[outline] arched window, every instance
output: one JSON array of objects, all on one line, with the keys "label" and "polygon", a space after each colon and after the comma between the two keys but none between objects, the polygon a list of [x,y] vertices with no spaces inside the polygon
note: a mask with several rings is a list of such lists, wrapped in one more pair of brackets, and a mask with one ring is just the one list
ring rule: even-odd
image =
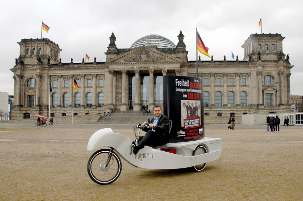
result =
[{"label": "arched window", "polygon": [[241,91],[240,94],[240,104],[244,106],[248,105],[247,104],[247,92],[245,91]]},{"label": "arched window", "polygon": [[31,78],[27,80],[27,87],[32,88],[36,87],[35,86],[35,79],[33,78]]},{"label": "arched window", "polygon": [[264,85],[272,85],[274,80],[273,76],[269,75],[265,75],[267,76],[264,76]]},{"label": "arched window", "polygon": [[32,48],[30,54],[30,56],[33,56],[35,53],[35,48]]},{"label": "arched window", "polygon": [[232,91],[228,91],[228,104],[233,105],[235,104],[235,93]]},{"label": "arched window", "polygon": [[223,79],[221,77],[217,77],[215,80],[215,85],[218,86],[223,86]]},{"label": "arched window", "polygon": [[52,106],[55,107],[60,105],[60,95],[59,97],[58,93],[53,93],[52,96],[51,102],[52,100]]},{"label": "arched window", "polygon": [[41,53],[41,48],[38,48],[37,53],[37,55],[40,55]]},{"label": "arched window", "polygon": [[71,104],[71,100],[70,93],[64,93],[63,96],[63,106],[65,107],[69,107]]},{"label": "arched window", "polygon": [[98,105],[100,106],[104,105],[104,93],[102,92],[101,91],[98,95]]},{"label": "arched window", "polygon": [[210,82],[209,77],[202,77],[202,85],[205,86],[209,86],[210,84]]},{"label": "arched window", "polygon": [[52,89],[57,88],[58,88],[58,80],[53,80],[52,79],[51,84]]},{"label": "arched window", "polygon": [[76,92],[74,95],[75,104],[74,102],[75,106],[75,107],[79,107],[81,103],[81,96],[79,92]]},{"label": "arched window", "polygon": [[209,92],[207,91],[203,91],[203,103],[205,107],[209,107],[210,99]]},{"label": "arched window", "polygon": [[215,104],[217,108],[221,108],[222,106],[222,92],[218,91],[216,91],[215,94]]},{"label": "arched window", "polygon": [[86,104],[87,106],[91,106],[92,104],[92,93],[90,92],[89,91],[86,95]]}]

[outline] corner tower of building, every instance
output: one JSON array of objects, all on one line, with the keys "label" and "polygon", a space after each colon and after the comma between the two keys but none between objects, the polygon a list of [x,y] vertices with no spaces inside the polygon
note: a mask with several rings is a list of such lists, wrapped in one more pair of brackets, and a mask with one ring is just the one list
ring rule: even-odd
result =
[{"label": "corner tower of building", "polygon": [[274,34],[268,33],[270,34],[251,34],[247,40],[246,40],[242,46],[243,49],[244,47],[244,60],[256,61],[260,60],[265,61],[274,61],[281,60],[285,56],[283,52],[283,46],[282,42],[284,38],[279,34]]},{"label": "corner tower of building", "polygon": [[50,40],[46,38],[41,38],[43,39],[23,39],[19,42],[18,43],[20,47],[20,55],[17,61],[18,63],[29,64],[54,64],[59,62],[61,48],[60,50],[59,45]]}]

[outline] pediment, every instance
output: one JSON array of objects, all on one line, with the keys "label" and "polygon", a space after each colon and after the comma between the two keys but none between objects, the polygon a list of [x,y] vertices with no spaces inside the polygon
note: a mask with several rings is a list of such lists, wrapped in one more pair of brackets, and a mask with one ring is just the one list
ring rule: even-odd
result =
[{"label": "pediment", "polygon": [[154,47],[139,47],[137,48],[133,48],[126,52],[120,55],[116,58],[111,61],[111,63],[122,63],[126,64],[133,63],[178,63],[182,62],[180,58],[178,58],[173,54],[166,53],[162,52],[156,48]]}]

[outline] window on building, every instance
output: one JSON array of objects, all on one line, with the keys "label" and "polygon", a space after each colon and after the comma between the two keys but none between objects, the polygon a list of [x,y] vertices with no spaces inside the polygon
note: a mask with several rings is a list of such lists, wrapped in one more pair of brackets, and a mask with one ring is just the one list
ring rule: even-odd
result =
[{"label": "window on building", "polygon": [[208,91],[203,91],[203,103],[205,107],[209,107],[210,101],[210,96]]},{"label": "window on building", "polygon": [[38,57],[41,53],[41,48],[38,48],[37,53]]},{"label": "window on building", "polygon": [[273,93],[265,93],[264,98],[264,105],[267,106],[272,106],[273,104]]},{"label": "window on building", "polygon": [[259,51],[262,51],[262,45],[260,44],[258,44],[259,48]]},{"label": "window on building", "polygon": [[275,51],[276,51],[276,44],[272,44],[272,50]]},{"label": "window on building", "polygon": [[265,46],[267,53],[269,50],[269,45],[267,43]]},{"label": "window on building", "polygon": [[51,84],[52,89],[57,88],[58,88],[58,80],[53,80],[52,79]]},{"label": "window on building", "polygon": [[104,79],[99,79],[98,82],[98,86],[100,87],[104,87]]},{"label": "window on building", "polygon": [[63,106],[65,107],[69,107],[71,104],[71,98],[70,93],[64,93],[63,96]]},{"label": "window on building", "polygon": [[76,92],[74,95],[75,104],[74,102],[75,106],[76,107],[80,107],[81,101],[81,96],[79,92]]},{"label": "window on building", "polygon": [[33,56],[35,53],[35,48],[32,48],[30,54],[30,56]]},{"label": "window on building", "polygon": [[29,55],[29,48],[26,48],[25,51],[25,55]]},{"label": "window on building", "polygon": [[240,103],[242,106],[246,106],[247,104],[247,92],[245,91],[241,91],[240,94]]},{"label": "window on building", "polygon": [[272,85],[273,83],[273,76],[269,75],[265,75],[267,76],[264,76],[264,85]]},{"label": "window on building", "polygon": [[92,93],[90,92],[89,91],[86,95],[86,105],[88,106],[92,106]]},{"label": "window on building", "polygon": [[35,79],[33,78],[31,78],[27,80],[27,87],[32,88],[36,87],[35,86]]},{"label": "window on building", "polygon": [[247,77],[243,76],[241,77],[240,78],[240,85],[243,86],[247,85]]},{"label": "window on building", "polygon": [[86,86],[88,87],[92,87],[93,85],[92,79],[87,79],[86,82]]},{"label": "window on building", "polygon": [[228,94],[228,104],[230,105],[234,105],[235,103],[235,93],[233,91],[229,91]]},{"label": "window on building", "polygon": [[209,77],[202,77],[202,85],[205,86],[209,86],[210,85],[210,81]]},{"label": "window on building", "polygon": [[237,83],[236,82],[235,78],[228,78],[227,80],[227,84],[233,86]]},{"label": "window on building", "polygon": [[99,106],[103,106],[104,104],[104,93],[100,92],[98,95],[98,104]]},{"label": "window on building", "polygon": [[53,92],[52,97],[51,101],[53,102],[51,102],[53,107],[59,106],[60,104],[60,97],[58,93],[54,93]]},{"label": "window on building", "polygon": [[32,107],[35,105],[35,101],[34,103],[35,99],[34,95],[28,95],[27,98],[27,107]]},{"label": "window on building", "polygon": [[222,106],[222,92],[218,91],[216,91],[215,94],[215,104],[217,108],[221,108]]},{"label": "window on building", "polygon": [[70,80],[65,79],[64,82],[64,88],[69,88],[70,86]]},{"label": "window on building", "polygon": [[223,86],[223,79],[221,77],[217,77],[215,80],[215,85],[218,86]]}]

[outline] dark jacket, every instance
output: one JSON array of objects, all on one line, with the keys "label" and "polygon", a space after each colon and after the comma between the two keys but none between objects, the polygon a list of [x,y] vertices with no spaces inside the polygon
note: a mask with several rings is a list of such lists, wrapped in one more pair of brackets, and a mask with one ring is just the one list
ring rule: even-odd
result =
[{"label": "dark jacket", "polygon": [[[164,115],[161,114],[161,115],[155,128],[154,127],[155,132],[161,136],[162,137],[166,139],[170,138],[169,137],[169,122],[168,118]],[[150,118],[149,117],[148,122],[149,124],[153,123],[154,119],[154,117]],[[152,130],[148,128],[142,130],[146,131],[150,130]]]}]

